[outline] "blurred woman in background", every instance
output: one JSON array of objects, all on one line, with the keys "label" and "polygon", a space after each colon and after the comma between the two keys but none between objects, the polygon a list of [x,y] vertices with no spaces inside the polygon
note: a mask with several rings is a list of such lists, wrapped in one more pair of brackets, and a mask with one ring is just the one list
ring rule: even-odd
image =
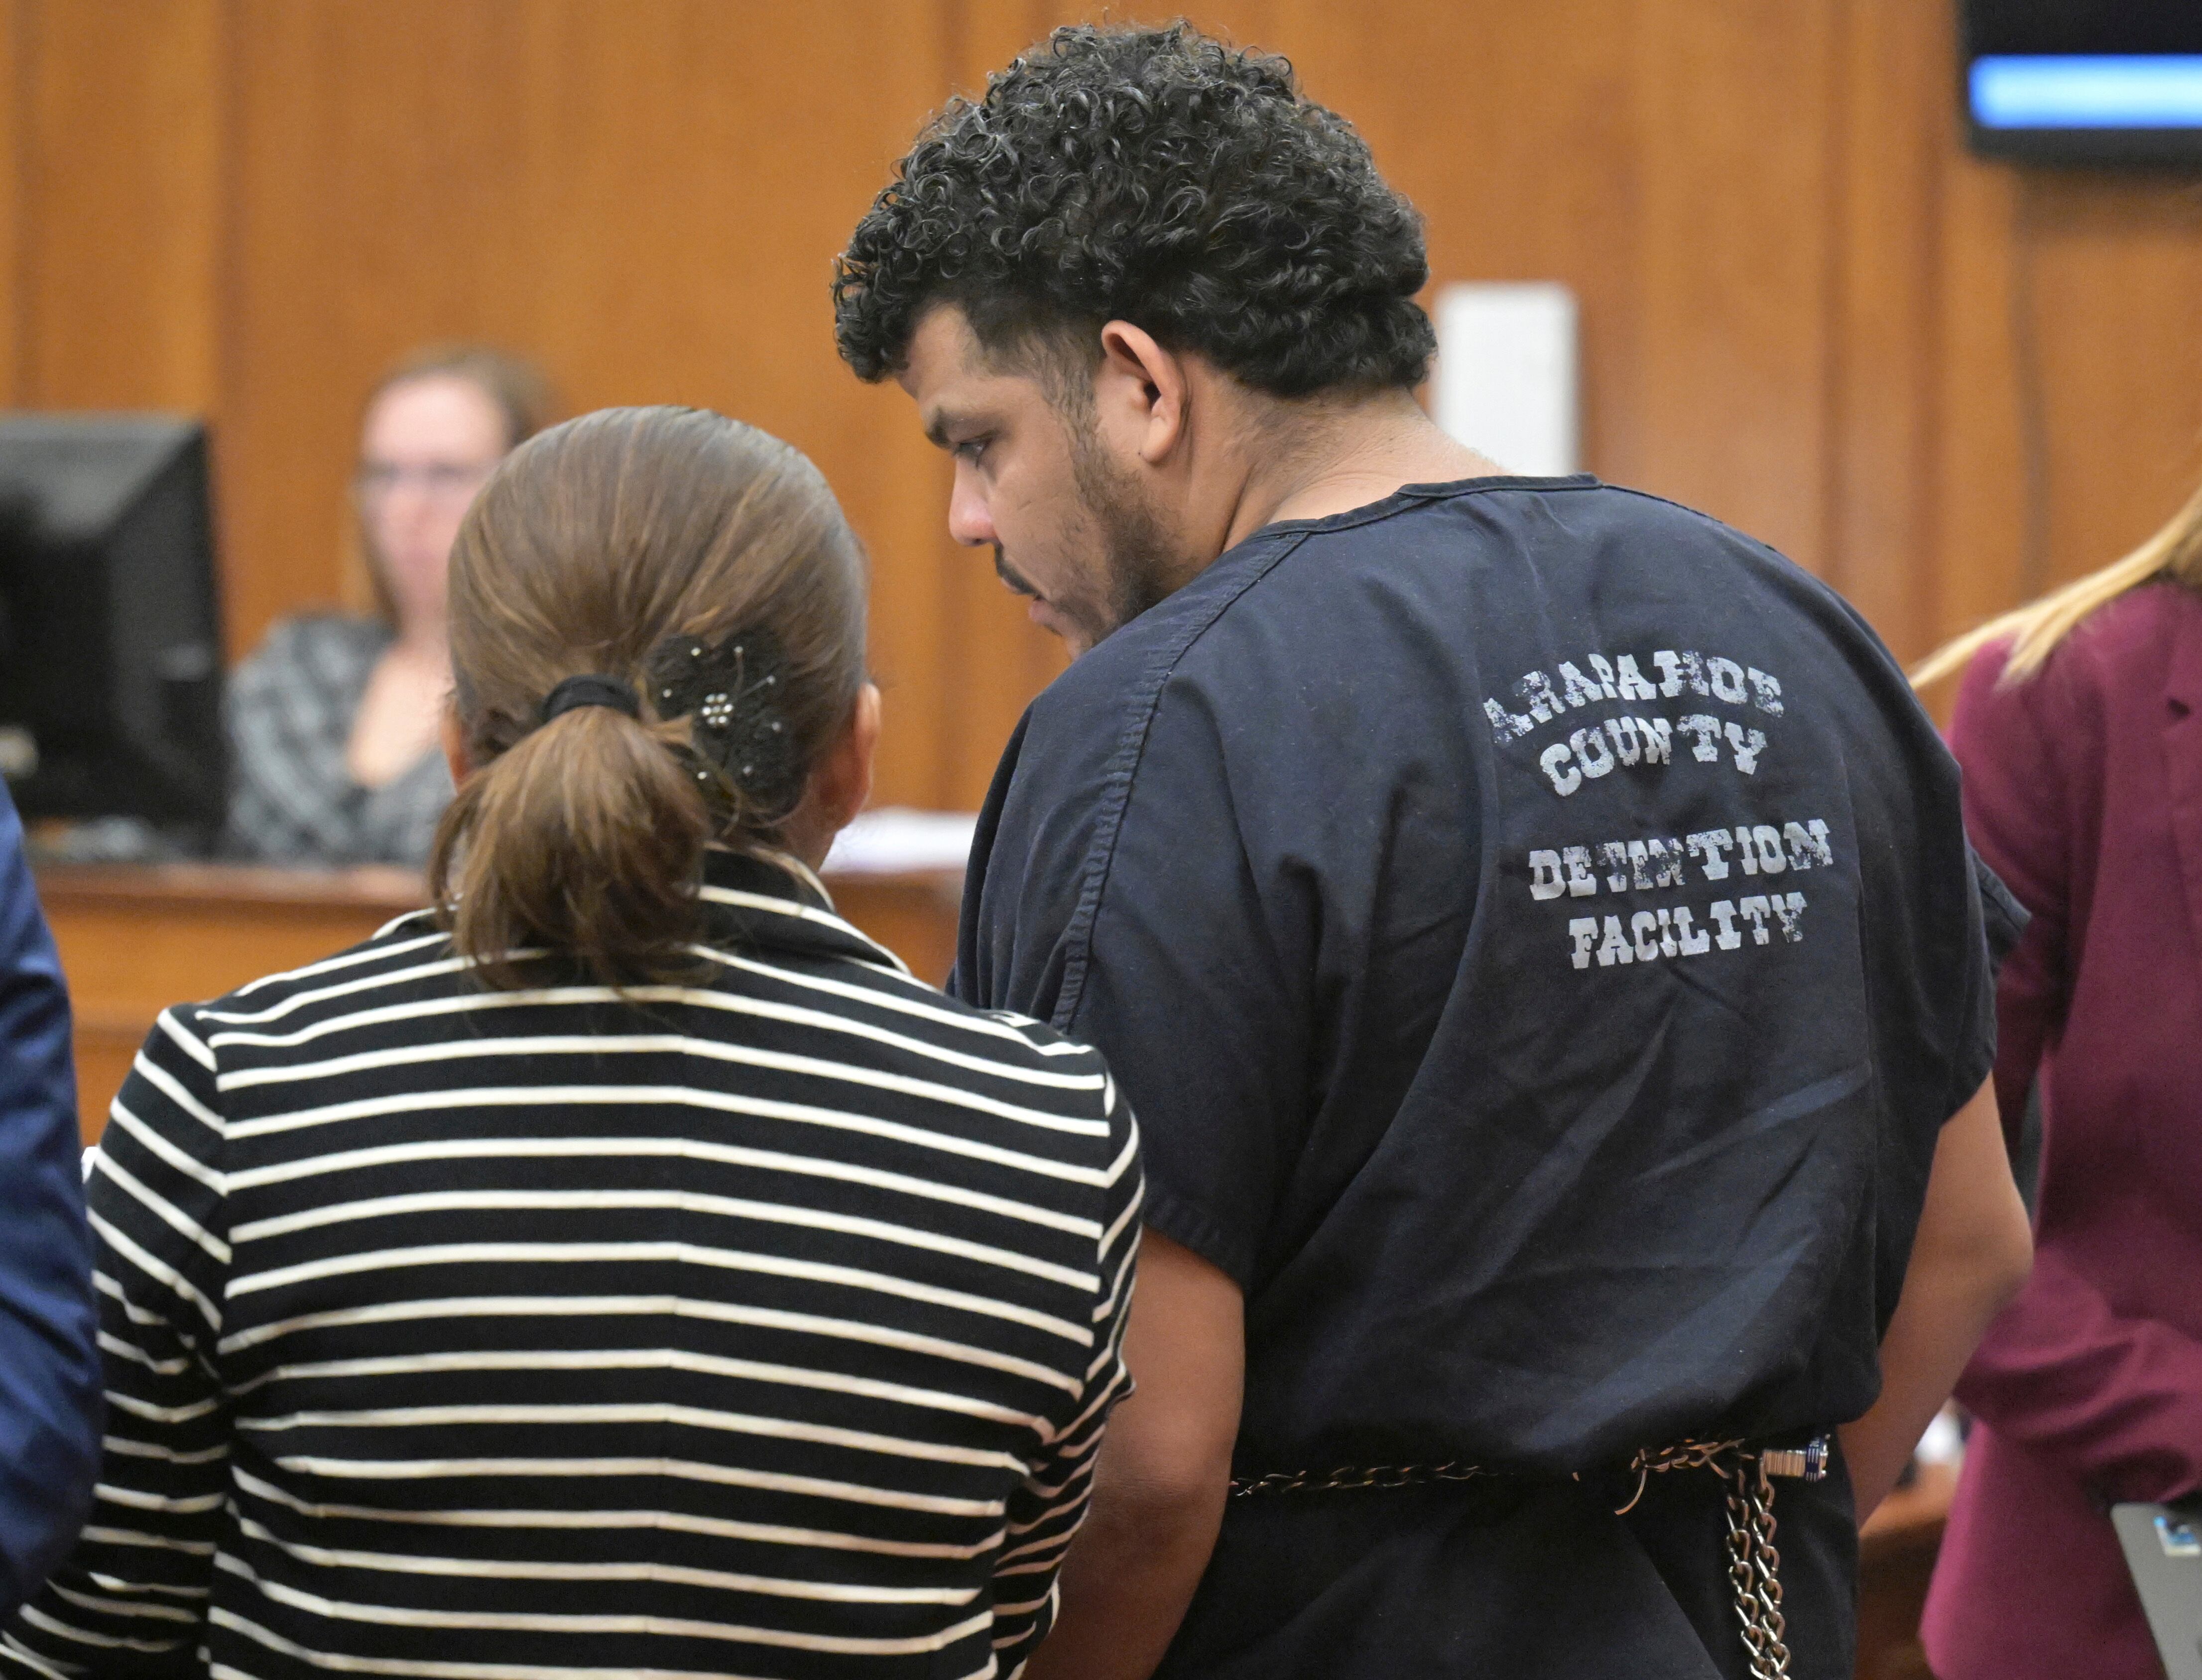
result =
[{"label": "blurred woman in background", "polygon": [[450,679],[446,639],[446,575],[453,540],[469,504],[500,459],[549,421],[548,384],[533,367],[484,346],[448,346],[424,350],[402,362],[376,386],[365,410],[354,489],[360,531],[380,612],[374,619],[327,613],[280,621],[232,677],[227,705],[234,767],[226,852],[232,856],[285,864],[422,863],[453,787],[435,740]]},{"label": "blurred woman in background", "polygon": [[1950,741],[1964,769],[1964,814],[1975,846],[2034,917],[1999,982],[1998,1102],[2013,1135],[2036,1092],[2043,1117],[2034,1267],[2028,1287],[1991,1329],[1956,1392],[1975,1419],[1927,1608],[1923,1638],[1940,1680],[2159,1680],[2163,1672],[2107,1512],[2113,1501],[2172,1500],[2202,1488],[2202,492],[2128,557],[1957,641],[1921,668],[1921,684],[1964,670]]},{"label": "blurred woman in background", "polygon": [[869,791],[880,698],[865,677],[863,554],[816,469],[791,446],[715,414],[645,408],[584,416],[526,445],[492,476],[460,534],[452,567],[454,700],[446,746],[463,781],[433,852],[435,903],[345,954],[162,1016],[116,1103],[89,1176],[110,1406],[97,1506],[75,1554],[7,1634],[0,1668],[27,1674],[493,1676],[736,1673],[770,1680],[1014,1674],[1049,1625],[1057,1566],[1086,1504],[1094,1449],[1117,1395],[1141,1177],[1130,1117],[1098,1055],[1037,1025],[948,1001],[835,914],[813,869]]}]

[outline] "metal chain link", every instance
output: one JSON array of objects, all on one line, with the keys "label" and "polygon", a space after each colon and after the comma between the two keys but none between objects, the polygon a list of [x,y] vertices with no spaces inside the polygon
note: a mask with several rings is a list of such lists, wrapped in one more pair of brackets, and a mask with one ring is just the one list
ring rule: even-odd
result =
[{"label": "metal chain link", "polygon": [[1640,1500],[1649,1476],[1678,1469],[1711,1469],[1721,1477],[1723,1485],[1730,1581],[1752,1680],[1788,1680],[1790,1666],[1775,1536],[1772,1477],[1776,1473],[1816,1480],[1824,1474],[1826,1444],[1820,1441],[1804,1449],[1747,1450],[1744,1441],[1733,1440],[1712,1442],[1683,1441],[1671,1447],[1640,1451],[1628,1466],[1640,1476],[1635,1494],[1621,1511],[1623,1514]]},{"label": "metal chain link", "polygon": [[1232,1498],[1294,1492],[1354,1491],[1375,1488],[1393,1489],[1443,1482],[1464,1482],[1495,1473],[1477,1464],[1453,1462],[1437,1465],[1339,1467],[1330,1471],[1275,1472],[1255,1478],[1233,1480],[1230,1489]]},{"label": "metal chain link", "polygon": [[[1634,1494],[1616,1514],[1627,1514],[1640,1500],[1651,1476],[1678,1470],[1712,1470],[1723,1483],[1729,1576],[1752,1680],[1789,1680],[1790,1668],[1773,1501],[1773,1477],[1779,1475],[1816,1481],[1825,1473],[1827,1444],[1823,1437],[1803,1449],[1749,1450],[1741,1440],[1680,1442],[1663,1448],[1639,1450],[1627,1467],[1639,1477]],[[1480,1465],[1456,1461],[1442,1465],[1340,1467],[1328,1472],[1277,1472],[1231,1483],[1233,1498],[1285,1493],[1398,1488],[1444,1482],[1463,1482],[1502,1473]]]},{"label": "metal chain link", "polygon": [[1720,1470],[1727,1487],[1726,1504],[1731,1579],[1753,1680],[1787,1680],[1790,1664],[1783,1611],[1770,1473],[1763,1455],[1746,1453]]}]

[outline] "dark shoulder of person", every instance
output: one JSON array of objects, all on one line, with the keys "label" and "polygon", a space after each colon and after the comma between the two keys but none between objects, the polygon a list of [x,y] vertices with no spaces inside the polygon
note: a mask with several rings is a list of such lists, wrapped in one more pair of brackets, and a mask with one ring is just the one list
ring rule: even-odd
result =
[{"label": "dark shoulder of person", "polygon": [[1894,660],[1856,613],[1827,587],[1763,545],[1682,506],[1581,477],[1416,486],[1335,517],[1268,527],[1077,662],[1031,708],[987,803],[957,975],[967,996],[1043,1013],[1078,980],[1080,925],[1102,893],[1120,823],[1139,782],[1157,787],[1147,754],[1165,708],[1203,727],[1165,732],[1178,752],[1196,743],[1230,782],[1238,844],[1286,852],[1352,899],[1381,866],[1370,837],[1396,830],[1403,789],[1430,866],[1478,877],[1487,862],[1526,874],[1528,855],[1656,835],[1743,832],[1796,822],[1810,857],[1821,841],[1802,807],[1834,774],[1844,780],[1863,845],[1887,858],[1924,805],[1955,808],[1955,771]]},{"label": "dark shoulder of person", "polygon": [[1009,1009],[1063,1024],[1056,1005],[1084,958],[1078,932],[1093,910],[1127,798],[1142,758],[1157,699],[1184,657],[1228,607],[1295,545],[1265,531],[1235,546],[1188,584],[1079,657],[1030,705],[1004,751],[981,811],[967,881],[956,963],[948,985],[955,996],[985,1009]]}]

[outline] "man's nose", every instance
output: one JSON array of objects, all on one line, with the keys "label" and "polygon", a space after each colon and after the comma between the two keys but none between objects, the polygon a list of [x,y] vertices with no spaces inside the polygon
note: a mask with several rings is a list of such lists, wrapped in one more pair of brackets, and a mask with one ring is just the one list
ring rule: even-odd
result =
[{"label": "man's nose", "polygon": [[949,530],[953,539],[964,545],[984,546],[995,545],[998,539],[985,499],[969,481],[967,472],[959,466],[951,492],[949,511]]}]

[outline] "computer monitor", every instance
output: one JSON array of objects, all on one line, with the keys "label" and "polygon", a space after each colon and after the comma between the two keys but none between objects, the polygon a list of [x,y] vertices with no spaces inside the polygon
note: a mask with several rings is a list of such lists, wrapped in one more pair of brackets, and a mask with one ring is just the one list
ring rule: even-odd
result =
[{"label": "computer monitor", "polygon": [[1960,0],[1962,92],[1972,145],[1984,155],[2054,164],[2202,167],[2202,0]]},{"label": "computer monitor", "polygon": [[221,704],[223,667],[203,425],[194,420],[164,416],[0,413],[0,770],[25,818],[134,818],[177,845],[201,847],[220,830],[227,799],[227,754]]}]

